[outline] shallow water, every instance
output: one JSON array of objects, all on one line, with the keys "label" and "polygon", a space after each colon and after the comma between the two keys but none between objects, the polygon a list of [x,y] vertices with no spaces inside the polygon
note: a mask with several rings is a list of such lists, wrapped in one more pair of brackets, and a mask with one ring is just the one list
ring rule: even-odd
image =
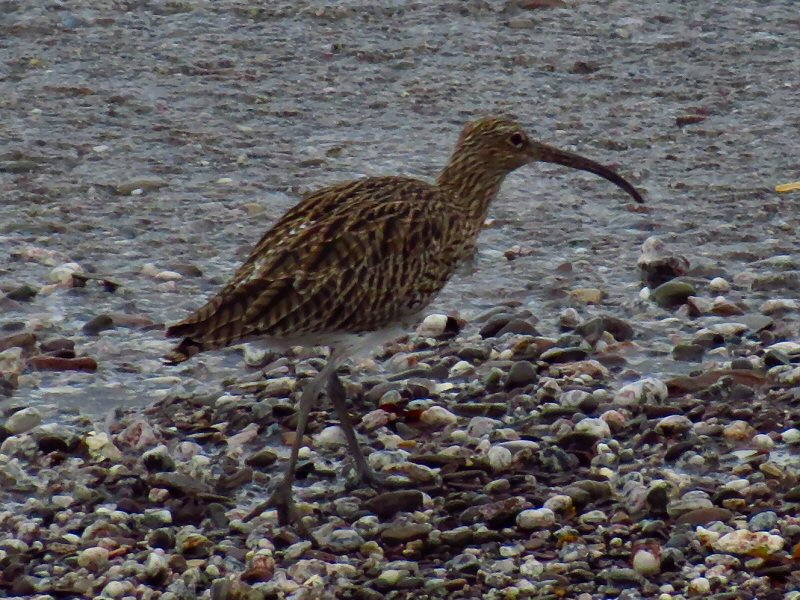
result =
[{"label": "shallow water", "polygon": [[[526,10],[521,2],[274,2],[264,9],[227,0],[211,2],[130,2],[99,10],[94,2],[0,4],[0,160],[0,256],[0,288],[6,291],[20,284],[46,285],[53,266],[71,261],[123,284],[114,295],[95,285],[38,294],[32,302],[1,306],[0,324],[22,323],[41,338],[73,337],[79,352],[98,359],[98,373],[25,373],[11,402],[56,404],[103,412],[115,406],[149,403],[177,385],[218,387],[221,379],[240,372],[238,354],[220,351],[179,370],[162,367],[158,357],[168,347],[159,329],[118,328],[87,337],[80,327],[95,315],[114,311],[146,316],[157,324],[178,319],[222,284],[267,226],[308,190],[360,175],[399,173],[432,179],[445,161],[464,121],[488,112],[512,113],[544,140],[614,166],[646,194],[647,212],[630,212],[625,194],[604,180],[549,165],[523,169],[509,177],[490,216],[497,221],[481,238],[478,262],[453,280],[430,311],[458,309],[469,319],[501,301],[519,301],[539,317],[542,333],[554,334],[570,288],[591,286],[608,292],[603,307],[578,307],[582,315],[605,310],[632,322],[645,352],[631,360],[638,370],[662,375],[690,368],[669,358],[670,334],[682,333],[666,312],[640,301],[636,261],[642,241],[657,234],[702,273],[741,279],[728,298],[743,299],[754,311],[765,298],[798,296],[798,283],[752,291],[743,272],[759,276],[800,269],[797,194],[778,197],[773,185],[800,178],[798,158],[800,22],[794,2],[706,2],[699,8],[679,1],[587,3],[550,10]],[[170,284],[142,272],[148,263],[157,271],[196,266],[203,274]],[[119,195],[115,188],[142,178],[158,184],[140,195]],[[510,262],[502,254],[515,244],[525,255]],[[45,249],[49,257],[31,259],[32,249]]]}]

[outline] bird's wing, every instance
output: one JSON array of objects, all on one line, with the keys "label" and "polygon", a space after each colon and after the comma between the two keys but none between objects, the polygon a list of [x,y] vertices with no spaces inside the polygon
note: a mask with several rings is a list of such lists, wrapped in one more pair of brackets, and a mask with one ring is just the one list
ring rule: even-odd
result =
[{"label": "bird's wing", "polygon": [[343,331],[367,331],[385,326],[396,319],[420,310],[444,284],[458,259],[457,252],[448,252],[446,246],[451,227],[449,211],[444,210],[437,189],[415,179],[387,178],[368,178],[322,190],[305,198],[264,235],[230,282],[218,295],[188,318],[168,329],[167,336],[187,336],[207,348],[220,347],[256,336],[286,336]]}]

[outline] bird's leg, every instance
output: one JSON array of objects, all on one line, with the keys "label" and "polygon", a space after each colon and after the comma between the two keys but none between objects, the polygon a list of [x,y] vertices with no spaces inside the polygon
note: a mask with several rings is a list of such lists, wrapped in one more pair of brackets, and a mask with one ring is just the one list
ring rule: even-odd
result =
[{"label": "bird's leg", "polygon": [[341,426],[344,431],[349,451],[354,459],[358,481],[365,481],[375,485],[382,486],[384,482],[381,477],[377,475],[369,465],[358,442],[356,433],[347,409],[345,389],[337,374],[334,372],[329,375],[327,391],[338,415]]},{"label": "bird's leg", "polygon": [[295,470],[310,411],[321,392],[328,375],[329,366],[327,366],[306,386],[302,393],[298,409],[298,419],[293,442],[288,463],[283,477],[267,501],[260,504],[246,516],[244,520],[250,520],[268,508],[272,507],[277,509],[279,522],[282,526],[293,522],[302,527],[292,496],[292,487],[295,476]]}]

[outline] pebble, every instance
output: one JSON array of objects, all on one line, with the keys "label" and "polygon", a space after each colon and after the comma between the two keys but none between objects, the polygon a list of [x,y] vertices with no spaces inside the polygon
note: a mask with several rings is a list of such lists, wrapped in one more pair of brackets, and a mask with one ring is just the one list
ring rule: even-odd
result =
[{"label": "pebble", "polygon": [[607,422],[600,418],[584,418],[575,425],[574,431],[577,433],[583,433],[599,439],[611,437],[611,430]]},{"label": "pebble", "polygon": [[26,407],[10,415],[4,425],[7,432],[13,435],[24,433],[38,426],[42,421],[42,415],[38,409],[34,407]]},{"label": "pebble", "polygon": [[625,385],[617,391],[614,397],[613,403],[624,406],[634,406],[646,403],[660,403],[666,401],[669,395],[667,385],[662,381],[655,378],[646,378]]},{"label": "pebble", "polygon": [[424,410],[420,415],[420,421],[424,424],[432,427],[441,428],[456,424],[458,421],[458,416],[443,407],[434,405]]},{"label": "pebble", "polygon": [[640,548],[633,554],[632,565],[634,570],[638,573],[646,577],[660,573],[661,569],[661,562],[659,554],[647,548]]},{"label": "pebble", "polygon": [[781,433],[781,440],[785,443],[789,445],[800,445],[800,429],[796,428],[790,428]]},{"label": "pebble", "polygon": [[508,449],[502,446],[497,445],[490,448],[487,454],[488,461],[491,468],[494,472],[502,472],[508,470],[513,463],[513,455]]},{"label": "pebble", "polygon": [[537,368],[531,362],[523,360],[515,362],[509,371],[507,382],[507,388],[523,387],[535,382],[538,377]]},{"label": "pebble", "polygon": [[668,309],[673,309],[683,304],[692,296],[696,296],[696,290],[693,285],[687,282],[679,280],[671,280],[660,285],[650,293],[650,299],[663,308]]},{"label": "pebble", "polygon": [[549,508],[542,508],[536,509],[527,509],[522,511],[517,515],[516,522],[517,526],[525,530],[529,530],[547,528],[551,527],[555,524],[556,520],[554,511]]},{"label": "pebble", "polygon": [[662,435],[675,436],[683,434],[691,430],[693,426],[692,421],[683,415],[671,415],[661,419],[655,426],[654,428],[656,432]]},{"label": "pebble", "polygon": [[421,336],[430,337],[436,337],[442,335],[446,330],[448,319],[447,315],[441,314],[431,314],[426,316],[417,328],[417,334]]},{"label": "pebble", "polygon": [[104,567],[109,559],[109,550],[103,547],[95,546],[80,551],[77,556],[77,563],[80,567],[84,567],[90,571],[98,571]]},{"label": "pebble", "polygon": [[721,277],[714,277],[709,283],[709,288],[712,292],[717,293],[725,293],[729,292],[731,288],[731,284],[725,279]]},{"label": "pebble", "polygon": [[689,582],[688,588],[691,593],[696,594],[701,596],[705,596],[710,593],[711,589],[711,585],[709,580],[704,577],[696,577]]},{"label": "pebble", "polygon": [[714,548],[722,552],[746,555],[759,555],[763,554],[770,555],[774,554],[782,550],[785,544],[785,540],[781,536],[761,531],[737,530],[721,536],[713,543]]},{"label": "pebble", "polygon": [[343,447],[347,445],[347,439],[344,430],[338,425],[334,425],[323,428],[314,438],[314,444],[321,448],[332,448]]}]

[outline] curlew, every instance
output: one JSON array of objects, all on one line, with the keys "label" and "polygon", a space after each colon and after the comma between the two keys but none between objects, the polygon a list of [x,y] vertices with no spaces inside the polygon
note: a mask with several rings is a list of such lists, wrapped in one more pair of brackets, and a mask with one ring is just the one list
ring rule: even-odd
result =
[{"label": "curlew", "polygon": [[227,285],[217,295],[185,319],[167,329],[166,336],[184,338],[164,359],[174,365],[202,352],[258,338],[280,348],[298,345],[330,346],[328,363],[304,388],[299,402],[296,432],[284,476],[266,503],[260,505],[252,515],[269,506],[276,507],[281,525],[297,518],[292,496],[295,469],[310,410],[325,387],[340,420],[359,480],[381,483],[362,453],[347,409],[345,393],[336,369],[356,352],[388,342],[419,321],[420,314],[453,275],[460,263],[474,254],[476,241],[490,206],[507,174],[533,161],[554,163],[594,173],[620,187],[638,202],[644,201],[633,186],[611,169],[589,159],[532,140],[518,123],[505,118],[485,117],[465,125],[450,159],[434,183],[398,176],[368,177],[327,187],[305,197],[266,232]]}]

